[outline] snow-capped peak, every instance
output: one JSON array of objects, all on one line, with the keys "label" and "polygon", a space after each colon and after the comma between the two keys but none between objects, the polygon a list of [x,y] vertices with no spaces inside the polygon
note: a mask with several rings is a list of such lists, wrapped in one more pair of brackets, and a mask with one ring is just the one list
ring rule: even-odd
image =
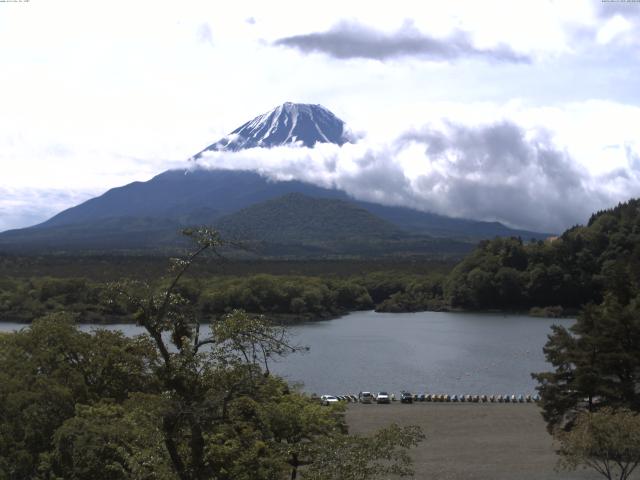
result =
[{"label": "snow-capped peak", "polygon": [[241,126],[226,136],[199,153],[196,158],[206,151],[236,151],[249,148],[262,147],[267,148],[295,143],[308,147],[312,147],[317,143],[333,143],[339,145],[352,141],[351,136],[346,128],[345,123],[323,106],[314,104],[302,104],[287,102],[270,111],[257,117]]}]

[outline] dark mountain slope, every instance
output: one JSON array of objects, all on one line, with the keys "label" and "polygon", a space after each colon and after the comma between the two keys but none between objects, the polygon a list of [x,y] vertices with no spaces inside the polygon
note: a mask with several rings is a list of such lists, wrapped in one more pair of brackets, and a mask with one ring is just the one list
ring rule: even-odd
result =
[{"label": "dark mountain slope", "polygon": [[424,212],[404,207],[387,206],[368,202],[355,201],[357,205],[405,230],[405,231],[437,237],[447,237],[475,241],[499,236],[503,237],[516,236],[520,237],[524,240],[549,238],[553,234],[536,232],[526,230],[512,229],[498,222],[490,222],[448,217],[428,212]]},{"label": "dark mountain slope", "polygon": [[64,211],[36,227],[48,227],[66,225],[117,217],[139,217],[166,218],[185,223],[209,223],[217,218],[259,202],[294,192],[320,198],[350,199],[347,194],[339,190],[326,189],[298,181],[272,182],[254,172],[222,170],[206,170],[198,169],[191,171],[169,170],[146,182],[135,182],[122,187],[112,189],[100,196]]},{"label": "dark mountain slope", "polygon": [[147,217],[117,217],[44,228],[34,227],[0,233],[0,252],[23,253],[67,253],[80,251],[89,252],[141,251],[173,249],[181,245],[187,245],[178,232],[183,226],[172,220]]},{"label": "dark mountain slope", "polygon": [[326,256],[343,255],[359,257],[397,255],[418,255],[458,256],[469,252],[473,247],[473,243],[444,239],[435,239],[427,236],[409,234],[351,202],[335,199],[323,199],[313,198],[297,193],[287,195],[256,204],[220,219],[215,225],[226,237],[245,243],[254,251],[268,256]]},{"label": "dark mountain slope", "polygon": [[[91,222],[102,219],[122,217],[143,217],[169,219],[181,224],[195,224],[210,223],[223,216],[256,203],[291,193],[300,193],[310,197],[348,200],[375,215],[408,232],[433,236],[461,238],[475,240],[497,236],[520,236],[525,239],[534,238],[545,238],[550,235],[533,232],[513,230],[497,222],[484,222],[446,217],[402,207],[394,207],[353,200],[345,191],[324,188],[298,181],[272,182],[254,172],[217,170],[196,170],[192,171],[167,171],[146,182],[137,182],[111,190],[100,196],[64,211],[36,227],[41,228]],[[0,234],[0,242],[4,235]]]},{"label": "dark mountain slope", "polygon": [[397,227],[348,202],[342,200],[313,198],[297,193],[290,194],[248,207],[223,218],[216,222],[216,227],[228,235],[239,238],[286,244],[318,244],[355,239],[365,240],[398,237],[404,234]]},{"label": "dark mountain slope", "polygon": [[200,224],[214,224],[224,216],[258,203],[292,193],[298,193],[310,197],[347,201],[410,234],[455,238],[470,241],[497,236],[518,235],[525,239],[546,237],[548,235],[510,230],[501,224],[449,218],[400,207],[391,207],[355,201],[342,191],[323,188],[297,181],[272,182],[253,172],[196,170],[191,172],[167,171],[146,182],[137,182],[111,190],[103,195],[60,213],[46,222],[35,227],[0,233],[0,251],[50,250],[153,249],[177,239],[175,232],[185,226]]}]

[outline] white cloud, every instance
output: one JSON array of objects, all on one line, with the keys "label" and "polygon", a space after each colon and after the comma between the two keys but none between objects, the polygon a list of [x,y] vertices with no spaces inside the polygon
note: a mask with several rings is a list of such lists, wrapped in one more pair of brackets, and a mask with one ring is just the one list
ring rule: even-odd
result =
[{"label": "white cloud", "polygon": [[319,144],[313,149],[290,147],[267,149],[253,149],[237,152],[207,152],[196,164],[206,168],[253,170],[275,180],[301,180],[325,187],[345,190],[357,199],[410,207],[452,216],[504,222],[512,226],[541,231],[561,231],[576,223],[584,222],[592,212],[640,194],[640,151],[628,144],[621,147],[625,165],[614,165],[600,173],[593,173],[578,162],[543,129],[527,129],[508,121],[470,126],[447,122],[438,126],[428,125],[407,132],[388,142],[363,141],[338,147],[330,144]]},{"label": "white cloud", "polygon": [[628,20],[621,16],[617,15],[610,19],[598,30],[596,38],[597,42],[601,44],[607,44],[623,35],[631,30],[634,26]]},{"label": "white cloud", "polygon": [[46,189],[46,190],[22,188],[18,189],[4,188],[0,186],[0,232],[18,227],[38,224],[72,205],[77,204],[92,197],[91,192]]}]

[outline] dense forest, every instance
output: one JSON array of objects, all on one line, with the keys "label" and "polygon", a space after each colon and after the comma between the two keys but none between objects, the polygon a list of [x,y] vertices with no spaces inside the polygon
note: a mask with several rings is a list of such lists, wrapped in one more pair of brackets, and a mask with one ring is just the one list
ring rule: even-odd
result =
[{"label": "dense forest", "polygon": [[[509,310],[551,316],[576,313],[587,303],[601,303],[606,292],[615,292],[624,304],[638,291],[640,283],[640,201],[632,200],[615,208],[594,214],[586,226],[575,226],[558,237],[527,243],[518,238],[498,238],[481,242],[476,249],[453,268],[449,262],[415,258],[390,261],[285,261],[207,263],[182,285],[183,293],[194,301],[203,315],[222,315],[238,307],[252,313],[267,314],[284,321],[312,320],[333,317],[350,311],[366,309],[388,312],[431,310]],[[101,268],[108,260],[86,259],[73,268],[60,265],[64,260],[49,260],[44,269],[38,262],[5,257],[3,269],[11,274],[0,279],[0,321],[28,322],[44,314],[59,311],[75,312],[81,322],[118,322],[131,320],[124,309],[116,303],[106,301],[110,283],[122,276],[140,279],[141,272],[148,272],[145,281],[156,286],[162,286],[159,262],[133,257],[105,274]],[[58,276],[41,276],[36,273],[47,269]],[[86,275],[79,277],[68,276],[76,271]],[[26,277],[17,275],[20,271],[33,274]]]},{"label": "dense forest", "polygon": [[409,311],[441,309],[529,311],[535,315],[556,316],[577,313],[585,305],[591,303],[600,304],[607,292],[614,293],[624,305],[640,290],[640,200],[631,200],[612,209],[594,213],[586,226],[575,226],[558,237],[527,243],[518,238],[498,238],[481,242],[476,249],[444,276],[441,284],[408,284],[376,307],[379,311]]},{"label": "dense forest", "polygon": [[444,299],[450,305],[473,309],[509,309],[556,306],[572,309],[577,309],[588,303],[600,303],[606,292],[615,292],[625,304],[638,289],[640,278],[640,200],[632,200],[609,210],[593,214],[586,226],[576,226],[563,233],[560,237],[524,245],[520,239],[498,239],[482,242],[475,251],[454,268],[444,284]]},{"label": "dense forest", "polygon": [[[389,308],[386,303],[395,296],[407,294],[425,304],[426,298],[441,297],[442,274],[421,275],[395,272],[378,272],[349,278],[259,274],[247,276],[197,277],[185,279],[180,286],[181,295],[193,302],[202,317],[219,316],[236,309],[242,309],[251,313],[264,314],[283,322],[314,320],[334,317],[351,311],[372,309],[393,310],[393,305]],[[48,313],[63,312],[74,314],[80,323],[105,323],[134,322],[133,318],[123,305],[112,298],[113,282],[97,282],[82,278],[31,277],[27,278],[5,278],[0,280],[0,320],[27,323]],[[159,279],[153,282],[143,282],[155,287],[165,286],[166,280]]]}]

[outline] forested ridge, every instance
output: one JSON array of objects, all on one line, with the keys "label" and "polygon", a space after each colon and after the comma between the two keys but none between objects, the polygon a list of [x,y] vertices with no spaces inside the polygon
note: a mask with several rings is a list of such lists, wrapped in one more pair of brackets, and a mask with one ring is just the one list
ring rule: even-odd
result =
[{"label": "forested ridge", "polygon": [[216,227],[226,236],[255,239],[282,244],[321,244],[325,242],[343,241],[350,238],[363,242],[367,239],[400,236],[402,231],[389,222],[384,221],[367,211],[343,200],[331,199],[318,199],[295,193],[290,194],[247,207],[222,218],[216,222]]},{"label": "forested ridge", "polygon": [[443,290],[446,302],[451,305],[472,309],[510,309],[555,306],[572,309],[577,309],[588,303],[600,303],[606,292],[614,292],[626,302],[638,291],[640,276],[640,199],[623,203],[612,209],[598,212],[592,215],[586,226],[576,226],[566,231],[559,237],[540,242],[525,244],[519,239],[498,239],[482,242],[476,250],[453,269],[446,279]]},{"label": "forested ridge", "polygon": [[[594,213],[586,226],[575,226],[558,237],[527,243],[518,238],[499,238],[481,242],[475,250],[449,271],[446,263],[425,259],[399,260],[396,270],[387,262],[344,262],[339,269],[333,262],[266,262],[264,270],[282,273],[243,273],[241,264],[225,275],[215,275],[204,269],[181,286],[204,314],[223,314],[237,308],[290,320],[309,320],[333,317],[350,311],[368,309],[390,312],[451,309],[527,311],[543,315],[575,314],[587,303],[601,303],[606,292],[613,291],[625,302],[640,289],[640,200],[631,200],[612,209]],[[27,277],[5,277],[0,280],[0,321],[28,322],[44,314],[59,311],[76,312],[79,321],[97,323],[131,321],[126,312],[116,304],[103,301],[109,281],[78,277],[33,276]],[[159,286],[163,280],[156,278],[148,281]],[[145,263],[139,263],[139,270],[145,271]]]}]

